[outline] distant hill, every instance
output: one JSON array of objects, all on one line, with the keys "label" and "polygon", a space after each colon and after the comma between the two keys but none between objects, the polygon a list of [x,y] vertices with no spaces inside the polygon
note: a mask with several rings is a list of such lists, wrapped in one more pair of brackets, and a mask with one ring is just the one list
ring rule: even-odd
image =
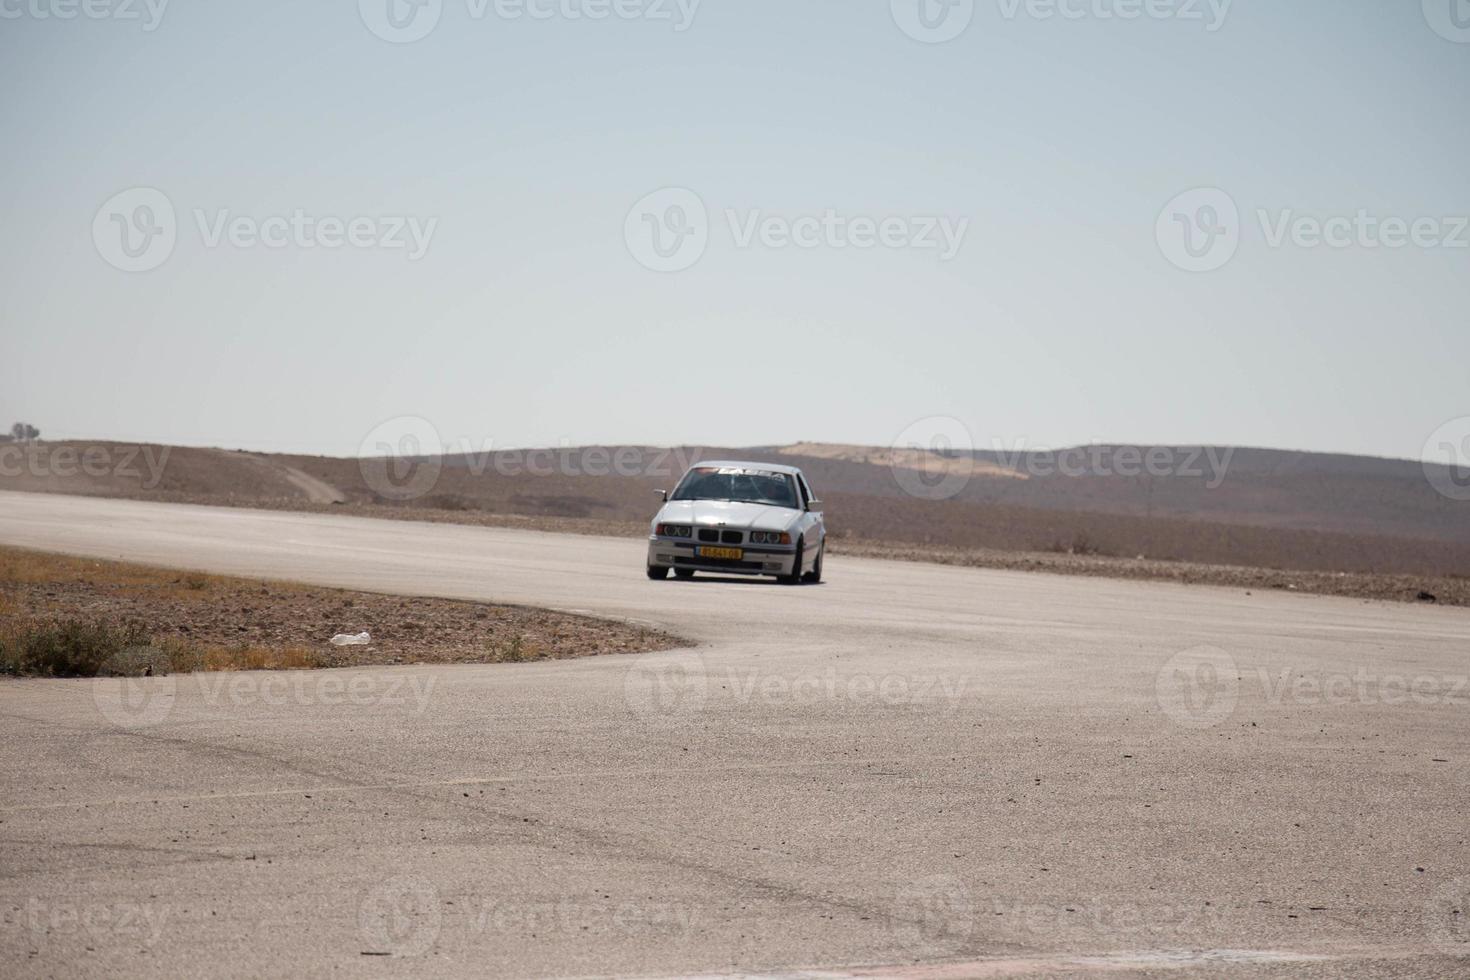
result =
[{"label": "distant hill", "polygon": [[[1470,506],[1438,495],[1418,462],[1273,450],[1183,446],[1160,450],[1126,446],[1083,447],[1051,453],[934,453],[810,442],[761,448],[608,446],[463,454],[418,464],[440,467],[424,494],[404,501],[383,494],[372,465],[349,459],[126,444],[69,442],[34,444],[23,462],[0,457],[0,489],[88,494],[248,506],[335,507],[368,514],[389,507],[423,512],[600,521],[634,530],[656,510],[655,488],[671,489],[685,465],[703,458],[745,458],[801,465],[828,506],[829,526],[838,538],[1015,551],[1066,551],[1303,570],[1470,574]],[[925,499],[926,489],[942,485],[949,499]]]},{"label": "distant hill", "polygon": [[[1047,453],[1025,453],[1009,458],[993,452],[975,452],[976,472],[954,500],[1053,510],[1086,511],[1147,517],[1167,516],[1269,527],[1405,536],[1470,544],[1470,507],[1437,494],[1426,478],[1422,463],[1399,460],[1259,449],[1215,447],[1170,447],[1166,451],[1176,473],[1154,477],[1128,453],[1147,454],[1149,448],[1101,445]],[[777,451],[781,457],[794,459],[829,485],[847,492],[898,496],[904,493],[888,468],[798,452],[793,448]],[[1078,453],[1071,462],[1086,458],[1085,472],[1061,472],[1066,453]],[[1101,459],[1104,472],[1091,471],[1093,458]],[[947,457],[942,465],[953,469],[956,461]]]}]

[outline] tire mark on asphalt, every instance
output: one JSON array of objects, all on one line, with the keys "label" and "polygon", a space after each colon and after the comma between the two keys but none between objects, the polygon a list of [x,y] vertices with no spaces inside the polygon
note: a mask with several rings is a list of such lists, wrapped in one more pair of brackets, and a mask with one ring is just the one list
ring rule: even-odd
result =
[{"label": "tire mark on asphalt", "polygon": [[[633,771],[601,771],[495,777],[468,777],[446,780],[325,786],[162,797],[147,800],[123,798],[0,808],[0,813],[34,812],[81,806],[128,806],[158,803],[227,801],[247,799],[295,798],[307,793],[328,795],[363,791],[392,793],[419,801],[445,805],[463,817],[466,811],[453,800],[418,791],[502,784],[524,784],[598,778],[623,779],[717,772],[753,773],[837,768],[909,762],[913,760],[887,758],[790,763],[736,765]],[[883,922],[921,925],[922,915],[896,913],[888,908],[810,891],[773,878],[728,870],[701,861],[669,855],[664,850],[646,846],[645,839],[566,823],[552,823],[537,815],[537,822],[526,828],[526,815],[497,808],[490,810],[470,809],[469,816],[515,832],[525,845],[545,847],[540,835],[550,831],[603,850],[614,850],[619,856],[691,872],[736,886],[736,892],[750,889]],[[998,949],[1020,952],[1030,949],[1024,945],[974,937],[957,950],[972,955],[992,954]]]}]

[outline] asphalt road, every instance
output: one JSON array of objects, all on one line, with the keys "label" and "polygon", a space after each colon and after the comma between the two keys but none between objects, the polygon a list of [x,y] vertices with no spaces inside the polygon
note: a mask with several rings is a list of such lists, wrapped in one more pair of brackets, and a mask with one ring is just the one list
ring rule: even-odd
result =
[{"label": "asphalt road", "polygon": [[350,976],[799,974],[805,976],[1195,975],[1228,977],[1465,976],[1470,966],[1470,772],[1470,614],[1463,610],[834,558],[822,587],[646,580],[640,542],[491,529],[0,493],[0,542],[74,553],[404,593],[531,603],[660,623],[692,639],[689,651],[537,664],[0,683],[0,972],[7,976]]}]

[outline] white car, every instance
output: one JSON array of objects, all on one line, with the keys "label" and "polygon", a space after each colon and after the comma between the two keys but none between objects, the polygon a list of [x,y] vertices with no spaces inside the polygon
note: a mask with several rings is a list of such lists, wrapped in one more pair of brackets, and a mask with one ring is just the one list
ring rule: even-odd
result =
[{"label": "white car", "polygon": [[698,463],[687,471],[672,494],[660,490],[664,503],[651,525],[646,572],[651,579],[665,579],[671,570],[680,578],[691,578],[695,572],[775,576],[785,584],[821,582],[825,539],[821,501],[815,498],[805,477],[798,468],[764,463],[718,461]]}]

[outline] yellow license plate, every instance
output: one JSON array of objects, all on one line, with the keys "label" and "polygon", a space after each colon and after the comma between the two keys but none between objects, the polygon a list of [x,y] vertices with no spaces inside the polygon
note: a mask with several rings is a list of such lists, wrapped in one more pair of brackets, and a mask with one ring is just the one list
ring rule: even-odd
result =
[{"label": "yellow license plate", "polygon": [[718,547],[699,547],[698,552],[699,557],[727,560],[741,560],[743,556],[743,549]]}]

